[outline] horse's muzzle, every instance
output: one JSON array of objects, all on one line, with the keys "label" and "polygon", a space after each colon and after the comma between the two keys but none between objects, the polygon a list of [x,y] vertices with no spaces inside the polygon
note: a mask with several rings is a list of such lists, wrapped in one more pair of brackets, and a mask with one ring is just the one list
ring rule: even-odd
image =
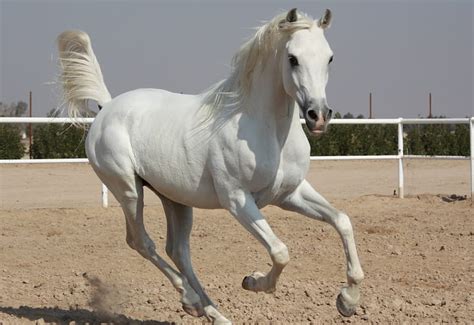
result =
[{"label": "horse's muzzle", "polygon": [[318,136],[322,134],[326,131],[328,123],[332,116],[332,110],[326,107],[322,109],[317,109],[309,108],[305,113],[305,121],[308,128],[311,133]]}]

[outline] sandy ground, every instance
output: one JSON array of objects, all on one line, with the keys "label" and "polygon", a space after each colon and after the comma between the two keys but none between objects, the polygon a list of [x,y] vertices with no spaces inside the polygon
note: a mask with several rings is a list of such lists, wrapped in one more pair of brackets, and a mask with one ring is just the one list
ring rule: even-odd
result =
[{"label": "sandy ground", "polygon": [[[345,280],[345,260],[340,239],[330,226],[272,207],[263,210],[276,234],[288,245],[292,260],[281,276],[277,291],[272,294],[256,294],[240,289],[242,278],[255,270],[264,271],[269,270],[270,260],[264,249],[225,211],[195,210],[195,222],[192,237],[193,264],[202,283],[223,314],[237,323],[389,323],[474,322],[474,265],[472,261],[474,225],[474,209],[470,200],[447,203],[440,197],[450,194],[467,195],[469,191],[469,166],[467,161],[430,161],[410,160],[405,162],[407,198],[401,200],[392,196],[397,184],[397,164],[389,161],[355,162],[313,162],[308,177],[311,183],[337,207],[351,215],[360,256],[366,276],[362,289],[361,306],[352,318],[339,317],[334,301]],[[177,294],[162,273],[126,245],[124,219],[115,201],[111,198],[111,209],[100,208],[100,184],[88,165],[12,166],[0,166],[0,324],[83,323],[158,324],[204,322],[182,312]],[[148,231],[155,241],[162,256],[166,231],[164,216],[158,200],[147,191],[145,215]]]}]

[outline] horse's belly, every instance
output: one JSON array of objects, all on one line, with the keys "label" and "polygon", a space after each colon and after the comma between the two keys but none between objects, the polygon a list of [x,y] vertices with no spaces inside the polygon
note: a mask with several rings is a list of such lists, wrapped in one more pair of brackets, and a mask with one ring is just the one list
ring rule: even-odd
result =
[{"label": "horse's belly", "polygon": [[178,177],[173,177],[173,173],[168,173],[162,170],[154,170],[153,173],[148,173],[145,179],[157,192],[171,200],[187,206],[205,209],[212,209],[221,208],[215,190],[214,186],[210,177],[206,177],[206,175],[202,175],[201,181],[193,182],[186,178]]},{"label": "horse's belly", "polygon": [[212,177],[206,167],[206,152],[205,148],[194,148],[200,150],[191,150],[181,134],[170,129],[167,134],[156,132],[157,136],[147,141],[143,139],[141,142],[148,142],[147,150],[135,154],[137,173],[151,185],[156,191],[170,199],[184,205],[201,208],[217,208],[219,207],[216,193]]}]

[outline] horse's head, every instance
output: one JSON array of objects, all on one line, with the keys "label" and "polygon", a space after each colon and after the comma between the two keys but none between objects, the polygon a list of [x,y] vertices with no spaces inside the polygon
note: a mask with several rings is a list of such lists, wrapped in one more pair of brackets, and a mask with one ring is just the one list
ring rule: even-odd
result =
[{"label": "horse's head", "polygon": [[332,111],[327,104],[325,89],[328,81],[328,73],[329,65],[333,59],[333,53],[324,35],[324,29],[328,28],[332,19],[331,11],[326,9],[324,16],[313,23],[310,28],[298,28],[298,15],[296,9],[292,9],[287,14],[285,20],[280,23],[280,29],[285,30],[291,30],[293,25],[297,30],[291,33],[289,37],[282,55],[282,63],[283,83],[286,93],[296,101],[306,122],[308,129],[314,134],[320,134],[324,132],[332,115]]}]

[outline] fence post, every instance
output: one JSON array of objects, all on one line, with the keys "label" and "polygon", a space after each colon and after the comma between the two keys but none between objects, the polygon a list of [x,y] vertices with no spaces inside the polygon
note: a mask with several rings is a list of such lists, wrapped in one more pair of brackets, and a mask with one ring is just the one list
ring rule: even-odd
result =
[{"label": "fence post", "polygon": [[403,144],[404,140],[403,135],[403,119],[399,117],[398,126],[398,190],[399,198],[404,198],[404,177],[403,162],[404,148]]},{"label": "fence post", "polygon": [[474,201],[474,117],[471,117],[470,120],[470,167],[470,171],[471,197],[471,201]]},{"label": "fence post", "polygon": [[103,208],[107,208],[108,206],[108,189],[105,184],[102,184],[102,204]]}]

